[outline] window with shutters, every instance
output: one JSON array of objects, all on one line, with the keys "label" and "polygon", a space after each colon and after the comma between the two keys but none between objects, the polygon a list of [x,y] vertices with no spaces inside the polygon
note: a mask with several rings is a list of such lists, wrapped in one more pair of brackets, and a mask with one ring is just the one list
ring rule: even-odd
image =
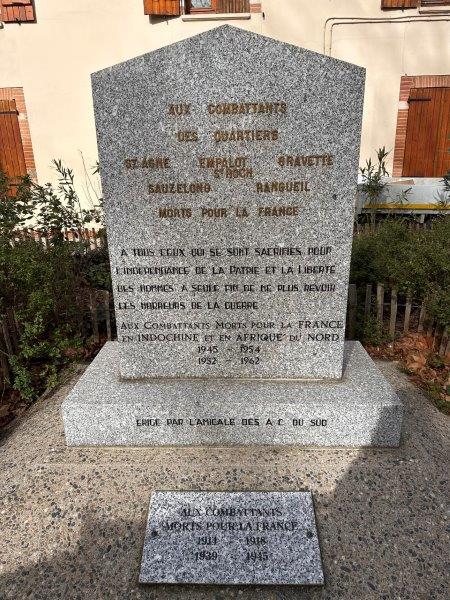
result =
[{"label": "window with shutters", "polygon": [[425,177],[443,177],[450,169],[450,87],[425,88],[414,88],[410,90],[404,159],[402,176]]},{"label": "window with shutters", "polygon": [[450,7],[450,0],[421,0],[420,5],[423,7],[434,7],[445,6]]},{"label": "window with shutters", "polygon": [[32,0],[0,0],[0,20],[6,23],[18,23],[35,22],[36,20],[34,1]]},{"label": "window with shutters", "polygon": [[24,96],[22,88],[0,88],[0,170],[4,172],[13,184],[17,184],[21,177],[27,174],[36,180],[36,172]]},{"label": "window with shutters", "polygon": [[27,174],[25,162],[25,157],[20,133],[16,103],[14,100],[0,100],[0,169],[7,177],[11,186],[13,189],[20,183],[20,179]]},{"label": "window with shutters", "polygon": [[224,14],[229,13],[246,13],[250,12],[250,0],[186,0],[186,12],[191,14],[208,12]]},{"label": "window with shutters", "polygon": [[450,6],[450,0],[381,0],[381,9],[404,9],[419,8],[421,7],[426,8],[430,8],[444,6]]},{"label": "window with shutters", "polygon": [[381,0],[381,9],[402,9],[417,8],[419,5],[419,0]]},{"label": "window with shutters", "polygon": [[420,75],[416,76],[406,75],[401,77],[393,162],[393,177],[409,176],[441,178],[450,168],[450,75]]},{"label": "window with shutters", "polygon": [[184,14],[215,14],[261,12],[261,3],[253,0],[144,0],[144,11],[146,15],[165,16],[174,16]]},{"label": "window with shutters", "polygon": [[176,16],[181,14],[181,0],[144,0],[144,13],[148,15],[163,16]]},{"label": "window with shutters", "polygon": [[217,0],[188,0],[186,9],[187,8],[188,12],[192,13],[199,12],[215,12],[217,9]]}]

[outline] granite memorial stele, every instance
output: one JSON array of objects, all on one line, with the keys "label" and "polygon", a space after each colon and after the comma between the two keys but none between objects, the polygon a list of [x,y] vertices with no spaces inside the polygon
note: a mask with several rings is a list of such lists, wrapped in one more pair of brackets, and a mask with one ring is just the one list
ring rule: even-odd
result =
[{"label": "granite memorial stele", "polygon": [[68,445],[194,445],[289,444],[323,446],[397,446],[400,438],[402,409],[399,399],[358,342],[344,342],[348,282],[364,90],[363,68],[232,27],[226,25],[95,73],[92,80],[96,124],[117,325],[117,342],[107,343],[63,403],[62,412]]}]

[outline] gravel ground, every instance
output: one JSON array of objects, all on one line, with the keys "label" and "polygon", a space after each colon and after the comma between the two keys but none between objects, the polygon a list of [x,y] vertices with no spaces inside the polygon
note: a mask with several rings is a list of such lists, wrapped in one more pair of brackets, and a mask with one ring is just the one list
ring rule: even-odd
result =
[{"label": "gravel ground", "polygon": [[[444,567],[448,554],[448,528],[445,514],[448,489],[449,437],[447,419],[390,363],[377,363],[406,404],[402,446],[398,449],[315,449],[254,447],[214,448],[144,448],[88,449],[66,448],[58,409],[83,368],[53,395],[41,400],[4,435],[0,442],[0,520],[1,524],[0,565],[0,599],[146,599],[229,600],[351,599],[446,600],[449,596]],[[326,582],[324,588],[264,587],[142,586],[137,582],[150,492],[156,489],[199,490],[311,490],[314,495]]]}]

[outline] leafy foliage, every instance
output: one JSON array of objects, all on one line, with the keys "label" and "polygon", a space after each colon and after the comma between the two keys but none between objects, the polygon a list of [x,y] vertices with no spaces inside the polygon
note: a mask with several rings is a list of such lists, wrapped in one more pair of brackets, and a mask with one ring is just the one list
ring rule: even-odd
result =
[{"label": "leafy foliage", "polygon": [[91,223],[101,224],[103,216],[102,203],[100,198],[98,205],[94,205],[90,208],[83,208],[81,202],[74,185],[74,175],[72,170],[64,166],[61,160],[53,160],[53,165],[57,174],[58,182],[56,189],[50,182],[42,186],[35,183],[27,176],[22,179],[16,191],[11,185],[4,173],[0,173],[0,235],[9,239],[14,238],[18,228],[30,227],[44,235],[51,236],[53,244],[63,240],[67,232],[71,232],[80,240],[84,239],[84,228]]},{"label": "leafy foliage", "polygon": [[[67,362],[68,358],[80,351],[84,342],[78,323],[80,318],[78,298],[85,288],[96,287],[110,288],[108,255],[106,248],[91,250],[84,232],[85,227],[92,222],[102,224],[102,201],[88,209],[83,208],[75,189],[73,172],[58,161],[54,161],[58,182],[56,188],[50,184],[40,186],[25,177],[16,190],[12,188],[4,174],[0,173],[0,317],[8,309],[14,309],[19,331],[18,350],[9,360],[13,376],[11,383],[24,400],[31,401],[45,388],[55,384],[59,369]],[[19,235],[17,230],[31,227],[45,236],[46,245],[30,237]],[[76,241],[69,243],[65,240],[68,231]]]},{"label": "leafy foliage", "polygon": [[372,223],[374,224],[376,211],[375,206],[378,202],[383,192],[387,185],[385,178],[389,176],[386,166],[386,160],[389,153],[384,147],[377,150],[377,162],[375,165],[370,158],[366,160],[365,167],[361,167],[360,170],[363,182],[361,186],[361,190],[366,198],[366,207],[370,210]]},{"label": "leafy foliage", "polygon": [[0,237],[11,239],[16,228],[23,228],[33,215],[33,203],[31,199],[30,189],[32,184],[29,177],[24,177],[17,188],[14,188],[15,194],[11,194],[11,188],[9,180],[4,173],[0,170]]},{"label": "leafy foliage", "polygon": [[427,299],[428,311],[443,325],[450,325],[450,217],[436,218],[431,229],[410,230],[405,219],[388,219],[380,224],[374,232],[354,238],[351,267],[351,282],[361,285],[367,283],[383,283],[390,286],[396,286],[401,293],[411,290],[415,297]]},{"label": "leafy foliage", "polygon": [[445,174],[442,181],[443,187],[443,193],[439,196],[437,200],[437,204],[439,208],[439,210],[443,211],[448,209],[450,201],[450,171],[448,171],[446,175]]}]

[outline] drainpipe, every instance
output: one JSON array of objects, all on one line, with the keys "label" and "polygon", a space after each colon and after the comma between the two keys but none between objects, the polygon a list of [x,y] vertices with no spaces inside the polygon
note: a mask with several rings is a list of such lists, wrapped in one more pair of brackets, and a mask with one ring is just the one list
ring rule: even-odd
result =
[{"label": "drainpipe", "polygon": [[[446,22],[450,21],[450,16],[445,17],[444,14],[434,17],[422,15],[393,17],[382,17],[378,18],[374,17],[333,17],[326,19],[324,26],[323,41],[323,53],[326,55],[331,56],[332,43],[333,27],[340,25],[365,24],[390,23],[431,22]],[[331,21],[329,43],[327,46],[327,26]]]}]

